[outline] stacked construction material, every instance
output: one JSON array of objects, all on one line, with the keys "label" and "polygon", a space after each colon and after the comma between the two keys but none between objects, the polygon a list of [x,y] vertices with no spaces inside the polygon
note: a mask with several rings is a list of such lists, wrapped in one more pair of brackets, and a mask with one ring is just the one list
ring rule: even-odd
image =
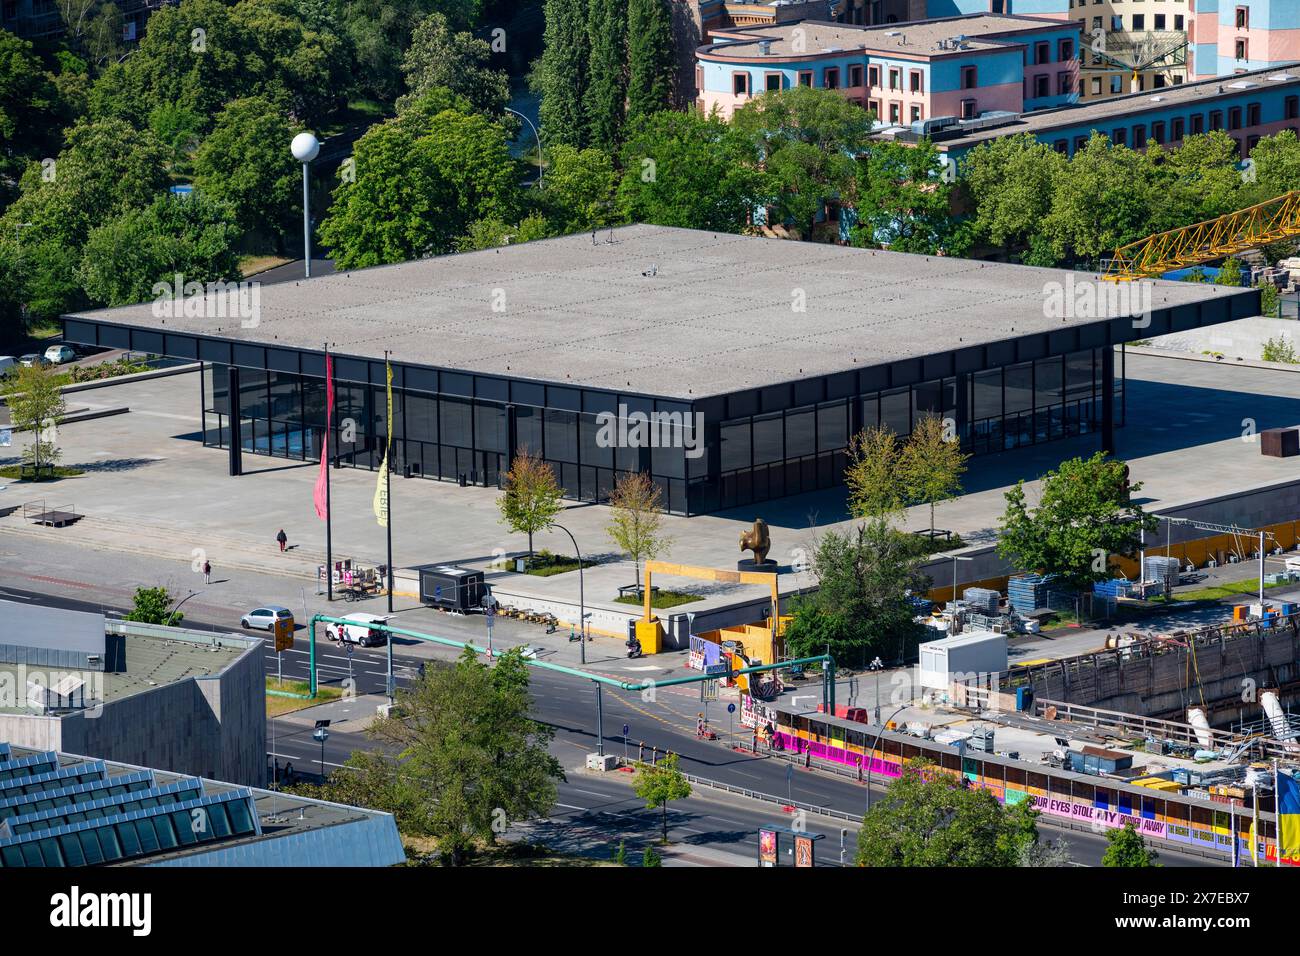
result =
[{"label": "stacked construction material", "polygon": [[1178,584],[1180,569],[1179,559],[1173,557],[1159,556],[1147,556],[1143,563],[1143,580],[1155,582],[1167,592],[1171,591]]},{"label": "stacked construction material", "polygon": [[1022,574],[1011,577],[1008,582],[1008,600],[1015,611],[1023,614],[1027,614],[1046,608],[1061,609],[1071,605],[1072,595],[1060,583],[1056,575]]},{"label": "stacked construction material", "polygon": [[963,591],[963,598],[975,612],[992,616],[997,616],[1001,599],[1001,593],[995,590],[983,588],[968,588]]}]

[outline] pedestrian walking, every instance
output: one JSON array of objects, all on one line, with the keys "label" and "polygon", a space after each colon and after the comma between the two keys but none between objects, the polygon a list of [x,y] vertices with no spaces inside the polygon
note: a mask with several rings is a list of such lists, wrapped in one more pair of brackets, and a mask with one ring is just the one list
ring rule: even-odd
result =
[{"label": "pedestrian walking", "polygon": [[280,552],[286,552],[287,538],[286,532],[281,528],[276,535],[276,540],[279,545]]},{"label": "pedestrian walking", "polygon": [[211,562],[205,559],[202,567],[202,571],[205,577],[205,584],[211,584]]}]

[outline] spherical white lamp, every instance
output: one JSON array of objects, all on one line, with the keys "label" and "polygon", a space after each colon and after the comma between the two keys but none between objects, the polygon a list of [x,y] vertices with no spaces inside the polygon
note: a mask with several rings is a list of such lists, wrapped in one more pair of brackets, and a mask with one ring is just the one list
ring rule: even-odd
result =
[{"label": "spherical white lamp", "polygon": [[291,152],[295,159],[302,163],[303,173],[304,239],[305,278],[311,278],[310,263],[311,259],[309,197],[309,164],[319,155],[320,143],[311,132],[303,132],[296,135],[291,142]]},{"label": "spherical white lamp", "polygon": [[318,156],[321,144],[311,132],[302,132],[295,136],[291,144],[291,152],[295,159],[303,163],[310,163]]}]

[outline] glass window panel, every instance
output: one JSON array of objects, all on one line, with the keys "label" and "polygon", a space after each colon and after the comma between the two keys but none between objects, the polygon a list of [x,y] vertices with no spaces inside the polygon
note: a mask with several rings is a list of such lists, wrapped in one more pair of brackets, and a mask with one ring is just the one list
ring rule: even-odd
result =
[{"label": "glass window panel", "polygon": [[130,857],[141,855],[142,851],[141,843],[135,826],[131,823],[117,824],[114,829],[118,836],[125,856]]},{"label": "glass window panel", "polygon": [[467,448],[472,447],[471,404],[466,400],[454,398],[442,398],[440,404],[441,436],[440,440],[443,444]]},{"label": "glass window panel", "polygon": [[405,421],[404,419],[405,438],[434,443],[438,442],[437,399],[426,395],[409,394],[404,397]]},{"label": "glass window panel", "polygon": [[611,469],[614,465],[614,443],[617,439],[617,427],[616,422],[603,428],[594,415],[582,414],[580,418],[581,445],[580,449],[582,464]]},{"label": "glass window panel", "polygon": [[[653,475],[674,478],[684,478],[686,466],[686,449],[682,447],[680,429],[674,429],[675,433],[673,437],[675,444],[665,447],[654,448],[651,452],[651,471]],[[666,508],[668,504],[666,499],[663,504]]]},{"label": "glass window panel", "polygon": [[546,409],[544,418],[545,428],[545,456],[548,460],[572,463],[577,463],[578,441],[578,429],[577,414],[570,411],[551,409]]},{"label": "glass window panel", "polygon": [[810,406],[805,408],[793,409],[786,413],[785,426],[785,440],[786,446],[785,459],[796,458],[815,453],[816,449],[816,410]]},{"label": "glass window panel", "polygon": [[750,423],[748,419],[721,424],[721,470],[726,471],[749,468],[751,463]]},{"label": "glass window panel", "polygon": [[65,865],[77,867],[86,865],[85,857],[79,840],[75,834],[65,834],[56,838],[65,861]]},{"label": "glass window panel", "polygon": [[77,835],[88,865],[97,865],[103,862],[104,858],[95,831],[91,830],[80,831]]},{"label": "glass window panel", "polygon": [[1031,410],[1033,398],[1032,363],[1022,363],[1005,367],[1005,414],[1011,414]]},{"label": "glass window panel", "polygon": [[881,426],[887,428],[899,436],[909,435],[911,430],[910,413],[910,398],[909,389],[903,388],[880,393]]},{"label": "glass window panel", "polygon": [[255,828],[247,801],[243,800],[237,800],[226,803],[231,818],[232,830],[235,834],[243,835],[254,832]]},{"label": "glass window panel", "polygon": [[25,865],[35,867],[37,867],[45,865],[44,855],[38,843],[28,843],[22,845],[22,851]]},{"label": "glass window panel", "polygon": [[191,845],[199,841],[195,832],[197,823],[203,820],[201,816],[196,820],[195,816],[188,811],[178,811],[168,815],[173,822],[178,840],[182,845]]},{"label": "glass window panel", "polygon": [[165,849],[175,849],[179,844],[171,819],[168,815],[162,814],[151,818],[160,848]]},{"label": "glass window panel", "polygon": [[754,465],[765,464],[782,460],[784,456],[783,431],[783,417],[781,413],[754,417],[752,427],[753,459]]},{"label": "glass window panel", "polygon": [[879,425],[880,417],[880,403],[878,395],[873,395],[862,400],[862,423],[864,428],[875,427]]},{"label": "glass window panel", "polygon": [[124,855],[115,828],[111,826],[107,826],[96,831],[105,860],[110,862],[122,859]]},{"label": "glass window panel", "polygon": [[825,451],[845,448],[848,440],[848,407],[846,402],[834,402],[819,405],[817,415],[818,451]]},{"label": "glass window panel", "polygon": [[215,839],[221,839],[231,835],[231,825],[226,806],[217,802],[207,807],[208,815],[208,823],[211,836]]},{"label": "glass window panel", "polygon": [[1002,368],[974,373],[971,378],[972,386],[972,395],[970,415],[973,420],[1001,417],[1002,413]]},{"label": "glass window panel", "polygon": [[1088,351],[1069,354],[1066,358],[1066,393],[1068,399],[1078,399],[1091,397],[1093,390],[1093,353]]},{"label": "glass window panel", "polygon": [[919,383],[912,388],[912,420],[915,424],[924,415],[942,415],[943,407],[942,383],[938,381]]},{"label": "glass window panel", "polygon": [[516,406],[516,430],[517,442],[520,449],[526,448],[535,453],[544,454],[543,442],[542,409],[530,406]]},{"label": "glass window panel", "polygon": [[507,451],[508,438],[506,417],[504,408],[498,405],[476,401],[475,406],[476,422],[475,447],[480,450],[499,453]]},{"label": "glass window panel", "polygon": [[1058,357],[1037,361],[1035,371],[1036,407],[1042,408],[1047,406],[1060,404],[1063,400],[1063,359]]}]

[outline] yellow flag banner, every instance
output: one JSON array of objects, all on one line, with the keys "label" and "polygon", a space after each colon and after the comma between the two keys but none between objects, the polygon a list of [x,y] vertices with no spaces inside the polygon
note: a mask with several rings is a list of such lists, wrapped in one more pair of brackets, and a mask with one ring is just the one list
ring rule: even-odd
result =
[{"label": "yellow flag banner", "polygon": [[386,441],[385,452],[381,468],[377,477],[377,483],[372,506],[378,524],[382,527],[387,527],[389,518],[388,487],[387,478],[391,448],[393,411],[392,374],[391,364],[386,364],[386,388],[387,394]]}]

